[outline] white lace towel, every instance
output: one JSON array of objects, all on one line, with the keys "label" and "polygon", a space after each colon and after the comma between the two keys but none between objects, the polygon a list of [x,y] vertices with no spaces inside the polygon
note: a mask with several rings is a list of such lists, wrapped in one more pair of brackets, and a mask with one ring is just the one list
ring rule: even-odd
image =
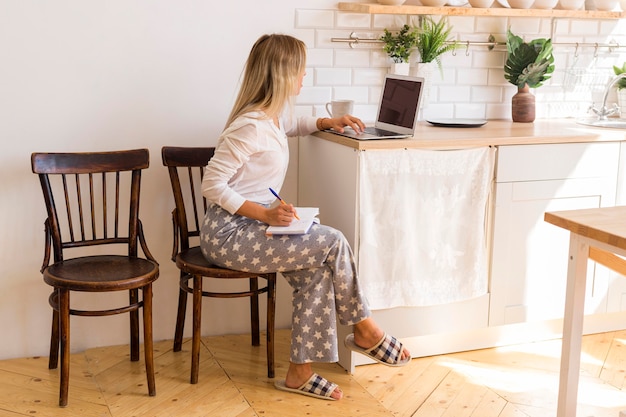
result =
[{"label": "white lace towel", "polygon": [[488,277],[486,238],[486,218],[488,197],[493,175],[495,148],[486,147],[466,150],[432,151],[410,149],[386,150],[368,150],[360,153],[360,224],[358,248],[358,259],[361,285],[372,309],[381,309],[402,306],[421,306],[455,302],[487,293]]}]

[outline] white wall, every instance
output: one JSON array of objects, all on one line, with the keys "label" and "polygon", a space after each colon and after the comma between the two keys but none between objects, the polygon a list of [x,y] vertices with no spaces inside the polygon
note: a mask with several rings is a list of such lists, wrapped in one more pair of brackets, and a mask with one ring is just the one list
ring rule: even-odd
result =
[{"label": "white wall", "polygon": [[[0,344],[0,359],[47,354],[51,311],[47,303],[49,288],[43,283],[39,270],[43,253],[43,224],[45,212],[37,179],[30,171],[30,154],[35,151],[76,151],[150,148],[152,166],[145,172],[142,193],[142,216],[149,246],[161,265],[161,276],[155,285],[155,340],[173,338],[178,272],[169,259],[171,247],[170,211],[172,204],[167,174],[159,159],[162,145],[198,146],[214,144],[232,103],[242,65],[253,42],[263,33],[279,32],[297,35],[309,45],[309,69],[297,110],[302,114],[323,115],[323,104],[333,97],[356,99],[355,113],[369,121],[373,116],[382,77],[388,63],[377,44],[350,48],[347,44],[331,42],[330,37],[347,37],[353,29],[365,36],[377,36],[384,27],[394,28],[410,20],[405,16],[374,16],[337,12],[333,0],[279,0],[224,2],[205,0],[107,0],[59,0],[52,2],[29,0],[5,0],[0,3],[0,137],[4,148],[0,155],[0,325],[5,340]],[[509,118],[509,100],[515,89],[501,78],[504,53],[473,46],[466,57],[465,51],[444,57],[445,70],[443,79],[436,80],[428,113],[438,116]],[[558,70],[552,82],[537,91],[538,117],[570,116],[589,106],[591,89],[580,81],[574,88],[564,81],[569,69],[608,70],[612,64],[624,62],[623,50],[600,52],[594,61],[594,48],[580,48],[575,59],[573,46],[556,48]],[[457,17],[450,19],[460,40],[484,40],[491,33],[501,36],[509,25],[517,33],[532,37],[551,35],[551,20]],[[127,343],[126,318],[72,318],[72,351],[79,351],[89,347]],[[553,34],[555,41],[604,42],[614,39],[626,45],[624,23],[616,21],[572,21],[556,20]],[[205,304],[204,334],[246,332],[247,306],[245,301],[213,300]],[[279,283],[278,327],[290,326],[290,291],[283,279]],[[290,181],[285,192],[288,199],[296,200],[295,182]]]},{"label": "white wall", "polygon": [[[162,145],[198,146],[214,144],[230,109],[243,63],[252,44],[262,34],[268,32],[298,33],[294,28],[295,8],[311,2],[288,0],[217,2],[210,0],[62,0],[45,2],[34,0],[5,0],[0,3],[0,136],[4,148],[0,154],[0,228],[2,232],[0,248],[0,324],[5,339],[0,344],[0,358],[46,355],[49,343],[50,309],[47,302],[49,287],[43,283],[39,270],[43,254],[43,224],[45,212],[37,178],[30,170],[30,154],[35,151],[78,151],[123,149],[145,147],[151,151],[151,167],[145,172],[142,190],[142,216],[149,246],[161,265],[161,276],[155,285],[155,340],[173,338],[177,285],[177,270],[169,259],[172,242],[170,216],[172,200],[166,171],[159,160]],[[92,346],[127,343],[126,318],[77,318],[72,319],[72,351]],[[236,300],[213,300],[205,305],[204,333],[242,332],[246,330],[247,303]],[[279,288],[278,324],[283,328],[290,323],[290,290],[282,279]],[[334,7],[332,1],[315,1],[316,7]],[[208,320],[209,315],[221,317],[218,321]]]}]

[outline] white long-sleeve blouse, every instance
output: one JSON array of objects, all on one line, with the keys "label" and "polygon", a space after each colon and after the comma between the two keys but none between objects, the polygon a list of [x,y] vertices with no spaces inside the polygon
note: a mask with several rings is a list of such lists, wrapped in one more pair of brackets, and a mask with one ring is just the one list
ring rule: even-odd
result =
[{"label": "white long-sleeve blouse", "polygon": [[288,137],[307,135],[317,130],[315,117],[287,117],[285,113],[279,118],[279,128],[263,112],[251,112],[240,116],[227,127],[218,139],[214,155],[208,163],[203,176],[202,193],[207,200],[219,205],[232,214],[238,210],[246,200],[263,204],[270,204],[276,199],[269,190],[270,187],[278,192],[283,185],[289,161]]}]

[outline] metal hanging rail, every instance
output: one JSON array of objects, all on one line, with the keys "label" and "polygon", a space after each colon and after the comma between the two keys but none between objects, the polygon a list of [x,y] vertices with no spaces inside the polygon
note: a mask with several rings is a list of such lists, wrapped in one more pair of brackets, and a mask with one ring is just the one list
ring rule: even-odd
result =
[{"label": "metal hanging rail", "polygon": [[[591,47],[595,48],[595,54],[597,54],[600,48],[607,48],[611,52],[612,50],[626,47],[626,45],[621,45],[618,43],[599,43],[577,42],[553,42],[553,45],[558,46],[572,46],[576,48],[576,55],[578,52],[579,48],[584,48]],[[359,44],[367,44],[382,43],[382,41],[378,39],[368,38],[360,38],[355,32],[351,32],[348,38],[339,38],[335,37],[331,38],[331,42],[348,43],[351,48],[353,48]],[[461,46],[465,46],[467,52],[470,46],[485,46],[492,50],[497,47],[502,47],[506,46],[506,42],[497,42],[493,35],[489,35],[488,41],[464,41],[460,40],[456,42]]]}]

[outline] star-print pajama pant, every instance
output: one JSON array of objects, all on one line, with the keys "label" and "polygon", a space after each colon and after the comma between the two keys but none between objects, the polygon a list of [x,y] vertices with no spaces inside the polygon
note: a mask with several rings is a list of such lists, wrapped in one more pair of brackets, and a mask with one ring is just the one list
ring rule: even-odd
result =
[{"label": "star-print pajama pant", "polygon": [[290,359],[293,363],[324,362],[338,362],[337,319],[341,325],[353,325],[370,316],[370,311],[359,288],[354,258],[350,246],[341,232],[328,226],[314,224],[308,233],[303,235],[281,235],[265,236],[266,224],[243,216],[233,215],[215,204],[211,204],[207,210],[201,230],[201,249],[206,258],[217,265],[237,270],[260,273],[281,272],[293,289],[293,310]]}]

